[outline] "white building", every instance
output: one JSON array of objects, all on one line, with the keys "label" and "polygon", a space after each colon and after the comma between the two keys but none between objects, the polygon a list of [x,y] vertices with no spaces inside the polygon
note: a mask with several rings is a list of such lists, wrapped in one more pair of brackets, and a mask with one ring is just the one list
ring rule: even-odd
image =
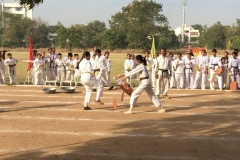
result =
[{"label": "white building", "polygon": [[[188,38],[188,43],[191,43],[191,38],[198,37],[200,36],[200,34],[199,30],[196,30],[191,27],[192,26],[188,27],[187,27],[185,23],[184,32],[185,36],[189,37]],[[182,27],[176,27],[178,28],[174,29],[175,33],[177,36],[182,35]]]},{"label": "white building", "polygon": [[2,3],[4,2],[0,3],[0,11],[3,12],[8,12],[14,14],[23,15],[21,16],[26,17],[32,19],[33,17],[33,13],[32,9],[30,10],[26,9],[28,8],[22,7],[18,4],[20,3]]}]

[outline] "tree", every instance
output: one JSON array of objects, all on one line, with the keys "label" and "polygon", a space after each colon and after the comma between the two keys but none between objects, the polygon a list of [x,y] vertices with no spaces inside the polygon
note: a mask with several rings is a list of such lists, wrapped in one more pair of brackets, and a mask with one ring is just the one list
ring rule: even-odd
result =
[{"label": "tree", "polygon": [[43,0],[19,0],[19,4],[22,6],[28,6],[29,9],[31,9],[40,4],[41,3],[43,3]]}]

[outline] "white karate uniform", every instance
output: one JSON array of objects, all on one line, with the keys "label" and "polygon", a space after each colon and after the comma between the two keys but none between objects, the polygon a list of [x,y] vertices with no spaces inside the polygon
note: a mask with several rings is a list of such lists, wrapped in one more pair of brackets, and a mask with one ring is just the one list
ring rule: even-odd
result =
[{"label": "white karate uniform", "polygon": [[174,62],[176,59],[174,56],[171,61],[172,65],[172,70],[171,68],[172,74],[170,80],[170,88],[171,88],[175,87],[176,81],[175,72],[173,66]]},{"label": "white karate uniform", "polygon": [[134,106],[137,102],[139,95],[145,90],[147,93],[149,97],[152,101],[156,107],[161,107],[161,104],[157,97],[154,94],[153,89],[152,91],[152,86],[150,81],[148,72],[146,66],[143,65],[145,64],[141,64],[136,67],[136,68],[129,72],[126,72],[125,75],[127,77],[132,76],[138,74],[139,74],[140,79],[148,77],[149,78],[141,80],[140,84],[133,92],[130,99],[130,109],[133,109]]},{"label": "white karate uniform", "polygon": [[[112,83],[110,82],[110,78],[111,64],[111,60],[109,57],[107,60],[107,66],[105,74],[106,72],[106,79],[108,82],[108,84]],[[106,85],[107,87],[107,84],[103,84]]]},{"label": "white karate uniform", "polygon": [[66,62],[66,80],[71,80],[72,82],[74,75],[74,69],[73,60],[68,59]]},{"label": "white karate uniform", "polygon": [[[126,59],[124,63],[124,67],[125,73],[130,71],[128,71],[128,70],[132,71],[130,70],[133,70],[134,66],[134,64],[132,60],[130,59]],[[133,77],[130,76],[127,80],[128,83],[130,83],[130,79]]]},{"label": "white karate uniform", "polygon": [[[1,61],[0,62],[0,76],[2,80],[2,81],[4,85],[6,81],[5,78],[5,65],[3,60]],[[0,81],[0,83],[1,83],[1,82]]]},{"label": "white karate uniform", "polygon": [[42,78],[43,84],[46,80],[47,70],[47,62],[46,64],[47,57],[41,57],[41,61],[42,60],[44,65],[43,68],[43,74]]},{"label": "white karate uniform", "polygon": [[[155,66],[157,62],[157,60],[155,57],[153,60],[153,63],[151,67],[151,71],[152,81],[152,87],[155,88],[156,84],[155,71]],[[150,75],[150,74],[149,73],[149,75]]]},{"label": "white karate uniform", "polygon": [[57,58],[57,55],[50,54],[49,53],[46,57],[48,61],[47,66],[47,79],[50,80],[55,80],[56,76],[57,76],[55,72],[55,68],[57,67],[54,67],[54,63]]},{"label": "white karate uniform", "polygon": [[7,65],[8,66],[8,70],[9,74],[10,84],[14,83],[16,84],[18,83],[17,79],[16,68],[16,64],[18,63],[18,59],[14,58],[8,59],[10,58],[6,59],[4,62],[6,66]]},{"label": "white karate uniform", "polygon": [[79,79],[81,75],[80,70],[76,68],[78,64],[80,61],[80,59],[75,59],[73,60],[74,72],[74,82],[79,82]]},{"label": "white karate uniform", "polygon": [[107,65],[107,58],[105,56],[101,55],[99,58],[97,55],[94,63],[95,67],[93,68],[97,68],[100,69],[100,70],[96,78],[97,80],[101,80],[101,81],[104,85],[104,82],[107,86],[112,87],[112,84],[108,81],[107,80],[106,75],[107,69],[106,71]]},{"label": "white karate uniform", "polygon": [[175,60],[173,65],[176,70],[175,71],[176,84],[178,85],[176,85],[178,89],[183,89],[184,87],[184,72],[185,64],[184,60],[180,59],[177,59]]},{"label": "white karate uniform", "polygon": [[[208,71],[207,73],[208,70],[207,69],[209,61],[209,59],[206,54],[206,56],[199,55],[196,60],[196,64],[199,68],[199,69],[196,74],[195,80],[193,88],[196,89],[199,85],[200,84],[201,84],[201,88],[204,90],[206,87],[207,79],[207,75]],[[206,73],[203,72],[206,71]]]},{"label": "white karate uniform", "polygon": [[231,81],[237,81],[238,87],[239,88],[240,88],[240,84],[239,79],[240,75],[239,77],[239,71],[238,71],[240,68],[240,61],[237,59],[232,58],[232,59],[229,60],[229,62],[228,67],[231,72]]},{"label": "white karate uniform", "polygon": [[158,79],[157,77],[156,82],[155,95],[159,96],[161,92],[164,96],[167,95],[169,87],[169,72],[171,72],[172,68],[172,64],[171,60],[167,57],[164,58],[162,55],[157,58],[157,62],[155,66],[155,73],[158,73]]},{"label": "white karate uniform", "polygon": [[[188,57],[186,60],[185,58],[185,70],[184,75],[185,73],[185,88],[189,89],[193,89],[194,83],[194,71],[195,61],[194,59],[190,59],[189,61]],[[190,63],[191,61],[191,65]]]},{"label": "white karate uniform", "polygon": [[96,86],[97,88],[97,90],[96,99],[94,100],[98,101],[102,95],[103,90],[103,86],[102,83],[93,76],[93,70],[90,61],[84,58],[80,63],[79,67],[81,75],[81,81],[84,86],[86,90],[86,93],[84,103],[84,107],[87,107],[90,102],[91,98],[92,88],[92,86]]},{"label": "white karate uniform", "polygon": [[[32,78],[32,84],[35,84],[35,69],[33,65],[32,66],[32,72],[31,70]],[[33,61],[37,58],[35,57],[37,56],[33,55]]]},{"label": "white karate uniform", "polygon": [[34,71],[35,69],[34,74],[35,72],[34,79],[34,85],[42,85],[43,83],[43,66],[40,66],[45,63],[43,60],[36,58],[33,63]]},{"label": "white karate uniform", "polygon": [[[222,60],[218,57],[211,56],[209,59],[209,66],[208,64],[210,71],[210,89],[213,90],[215,89],[214,78],[216,69],[219,67],[222,67],[221,61]],[[222,90],[222,75],[218,75],[215,77],[217,77],[219,88],[220,89]]]},{"label": "white karate uniform", "polygon": [[55,60],[55,66],[57,69],[57,81],[60,82],[65,81],[65,75],[64,71],[65,69],[64,68],[66,67],[64,67],[66,63],[63,59],[59,59],[59,58]]}]

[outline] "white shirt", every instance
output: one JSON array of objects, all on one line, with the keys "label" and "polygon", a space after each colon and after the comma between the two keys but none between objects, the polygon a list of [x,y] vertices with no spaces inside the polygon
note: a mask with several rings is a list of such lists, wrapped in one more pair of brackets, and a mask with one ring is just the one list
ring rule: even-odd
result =
[{"label": "white shirt", "polygon": [[229,61],[228,67],[230,70],[236,67],[239,69],[240,69],[240,63],[238,59],[236,58],[237,59],[231,58]]},{"label": "white shirt", "polygon": [[3,62],[7,65],[14,65],[18,63],[18,59],[14,58],[8,59],[10,58],[7,59]]},{"label": "white shirt", "polygon": [[209,59],[209,67],[214,69],[214,70],[218,68],[219,64],[220,60],[221,61],[219,57],[217,57],[211,56]]},{"label": "white shirt", "polygon": [[33,67],[34,67],[36,72],[42,73],[43,71],[43,67],[40,65],[44,64],[44,61],[40,59],[36,58],[33,63]]},{"label": "white shirt", "polygon": [[209,60],[207,56],[205,56],[199,55],[196,60],[196,64],[199,68],[203,69],[208,66]]},{"label": "white shirt", "polygon": [[94,63],[94,68],[99,68],[97,69],[105,70],[107,67],[107,62],[108,64],[107,59],[105,56],[101,55],[99,58],[97,55]]},{"label": "white shirt", "polygon": [[56,59],[55,62],[55,66],[56,64],[57,68],[62,68],[62,70],[66,62],[62,59]]},{"label": "white shirt", "polygon": [[184,60],[180,59],[176,59],[173,64],[174,68],[176,69],[175,72],[176,73],[181,74],[179,73],[184,73],[185,64]]},{"label": "white shirt", "polygon": [[66,70],[74,70],[73,60],[69,59],[67,59],[66,64]]},{"label": "white shirt", "polygon": [[132,60],[130,59],[126,59],[124,63],[124,70],[127,71],[128,69],[132,70],[134,68],[134,64]]},{"label": "white shirt", "polygon": [[155,66],[155,72],[158,72],[160,68],[162,70],[167,70],[171,71],[172,69],[172,64],[171,60],[167,57],[164,58],[162,55],[157,58],[157,62]]},{"label": "white shirt", "polygon": [[84,58],[84,60],[83,58],[79,65],[79,71],[81,75],[81,79],[91,79],[93,71],[93,69],[90,61]]},{"label": "white shirt", "polygon": [[125,72],[125,76],[128,77],[133,76],[137,74],[139,74],[139,78],[144,78],[149,77],[149,76],[146,66],[143,65],[145,64],[141,64],[139,65],[134,69],[129,72]]}]

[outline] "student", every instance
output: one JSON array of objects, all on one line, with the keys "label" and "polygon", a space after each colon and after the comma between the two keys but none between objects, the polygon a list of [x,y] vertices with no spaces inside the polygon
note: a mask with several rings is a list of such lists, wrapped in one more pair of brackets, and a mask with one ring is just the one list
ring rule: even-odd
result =
[{"label": "student", "polygon": [[223,84],[223,88],[224,90],[227,85],[228,87],[227,83],[230,79],[230,76],[228,75],[228,71],[227,67],[228,69],[229,57],[228,59],[229,53],[226,51],[224,51],[224,56],[223,54],[224,59],[224,63],[225,61],[224,66],[225,70],[223,74],[222,73]]},{"label": "student", "polygon": [[36,60],[35,58],[33,65],[34,67],[35,72],[34,70],[35,75],[34,78],[34,83],[35,81],[34,85],[42,85],[43,83],[43,71],[44,63],[46,63],[42,60],[41,59],[41,55],[39,52],[36,56]]},{"label": "student", "polygon": [[[221,61],[219,57],[216,56],[217,52],[217,50],[215,49],[212,50],[212,55],[209,59],[209,63],[208,67],[209,65],[210,75],[210,88],[211,90],[215,90],[215,86],[214,82],[215,72],[218,67],[222,67]],[[216,76],[218,80],[219,88],[221,91],[222,89],[222,76]]]},{"label": "student", "polygon": [[0,82],[1,83],[5,84],[6,83],[5,76],[5,70],[4,59],[3,61],[2,56],[0,53],[0,77],[2,81],[3,82]]},{"label": "student", "polygon": [[103,84],[104,83],[108,85],[107,86],[111,87],[107,90],[112,90],[113,88],[112,84],[111,83],[107,81],[106,77],[106,73],[107,63],[108,63],[106,57],[101,54],[101,50],[99,49],[96,50],[97,55],[94,65],[97,66],[93,68],[97,68],[96,71],[100,71],[99,72],[96,78],[97,80],[101,80]]},{"label": "student", "polygon": [[119,78],[123,76],[125,76],[122,81],[126,81],[126,79],[130,76],[134,75],[139,74],[140,80],[140,84],[133,92],[130,99],[130,110],[123,113],[126,114],[132,114],[134,105],[137,103],[138,98],[143,91],[145,90],[151,100],[157,108],[159,108],[161,109],[157,111],[160,113],[164,113],[165,111],[162,107],[162,105],[159,100],[158,100],[154,94],[153,89],[152,91],[152,86],[150,81],[148,72],[146,67],[147,63],[145,58],[140,55],[137,55],[136,57],[136,61],[137,67],[131,71],[129,72],[125,72],[125,74],[123,75],[121,74],[117,76]]},{"label": "student", "polygon": [[68,53],[68,58],[66,62],[66,80],[71,80],[72,81],[74,76],[74,72],[73,59],[73,55],[70,51],[70,53]]},{"label": "student", "polygon": [[48,61],[46,55],[45,57],[45,53],[44,50],[41,54],[41,59],[44,63],[43,70],[43,77],[42,75],[43,79],[42,77],[43,81],[42,79],[43,83],[46,81],[47,69],[47,63]]},{"label": "student", "polygon": [[[31,72],[32,76],[32,83],[35,84],[35,69],[33,65],[32,67],[32,74]],[[37,55],[38,51],[34,49],[33,52],[33,62],[37,57]]]},{"label": "student", "polygon": [[196,89],[200,84],[201,82],[201,86],[202,90],[205,90],[207,81],[208,67],[209,61],[206,50],[204,48],[201,52],[201,55],[198,56],[196,60],[197,70],[197,71],[194,84],[193,88]]},{"label": "student", "polygon": [[65,80],[64,67],[66,64],[66,63],[62,58],[62,54],[60,53],[58,53],[58,57],[55,61],[55,66],[57,70],[57,78],[58,82],[61,82]]},{"label": "student", "polygon": [[183,59],[182,61],[182,54],[180,53],[177,54],[177,59],[175,60],[173,65],[174,67],[175,77],[176,79],[177,89],[183,89],[184,87],[184,70],[185,64]]},{"label": "student", "polygon": [[164,49],[161,49],[161,57],[160,55],[157,59],[157,62],[155,68],[155,74],[156,82],[155,95],[159,97],[157,98],[160,98],[160,93],[162,93],[164,98],[170,99],[169,95],[168,97],[169,81],[169,77],[171,77],[172,64],[171,60],[167,57],[166,56],[166,48],[162,48]]},{"label": "student", "polygon": [[151,67],[152,72],[151,70],[152,82],[152,87],[155,88],[156,84],[155,71],[155,66],[157,62],[156,63],[158,56],[159,58],[159,53],[155,53],[152,66]]},{"label": "student", "polygon": [[48,63],[47,67],[48,73],[48,80],[55,80],[56,76],[55,70],[54,63],[57,58],[57,56],[53,53],[53,49],[51,48],[48,49],[49,54],[47,55]]},{"label": "student", "polygon": [[172,69],[171,70],[172,74],[170,78],[170,87],[171,89],[175,87],[176,82],[175,73],[173,66],[174,62],[176,59],[173,54],[174,53],[168,52],[169,53],[169,57],[171,61],[172,65]]},{"label": "student", "polygon": [[10,82],[10,84],[14,84],[12,83],[18,84],[16,70],[16,66],[18,62],[18,59],[14,58],[13,58],[11,53],[8,53],[7,55],[8,57],[9,58],[4,61],[5,65],[9,66],[8,67],[8,70]]},{"label": "student", "polygon": [[240,85],[238,81],[237,80],[240,74],[240,62],[237,58],[237,54],[238,54],[235,50],[232,54],[232,57],[229,61],[228,68],[230,72],[231,79],[231,83],[233,81],[237,81],[238,85],[238,88],[240,88]]},{"label": "student", "polygon": [[74,82],[79,82],[80,75],[79,66],[80,61],[79,56],[78,54],[74,54],[74,58],[76,59],[73,60],[74,72]]},{"label": "student", "polygon": [[[104,55],[106,57],[107,61],[107,66],[105,74],[106,72],[106,79],[108,82],[109,85],[111,83],[110,80],[111,64],[111,59],[109,58],[110,54],[109,51],[106,51]],[[106,85],[107,87],[107,84],[104,84],[104,87]]]},{"label": "student", "polygon": [[[127,72],[131,72],[129,71],[133,70],[134,66],[134,62],[132,61],[131,56],[130,54],[127,54],[127,58],[124,63],[124,67],[125,73]],[[130,76],[127,80],[128,84],[129,83],[131,78]]]},{"label": "student", "polygon": [[194,71],[195,61],[196,60],[192,59],[191,53],[187,53],[187,58],[185,60],[185,69],[184,67],[185,73],[184,71],[185,77],[185,88],[188,89],[193,89],[194,81]]},{"label": "student", "polygon": [[187,54],[189,54],[191,55],[191,59],[194,59],[194,55],[191,49],[189,49],[188,48],[187,53],[186,55],[182,57],[183,60],[187,59],[188,55]]},{"label": "student", "polygon": [[94,73],[95,70],[93,70],[90,61],[90,53],[85,51],[80,61],[79,67],[81,75],[81,81],[84,86],[86,90],[86,94],[85,97],[83,110],[91,110],[91,108],[87,105],[89,105],[91,98],[92,90],[92,86],[94,85],[98,88],[95,101],[95,104],[102,105],[105,103],[101,102],[100,98],[102,94],[103,88],[103,86],[101,82],[95,78]]}]

